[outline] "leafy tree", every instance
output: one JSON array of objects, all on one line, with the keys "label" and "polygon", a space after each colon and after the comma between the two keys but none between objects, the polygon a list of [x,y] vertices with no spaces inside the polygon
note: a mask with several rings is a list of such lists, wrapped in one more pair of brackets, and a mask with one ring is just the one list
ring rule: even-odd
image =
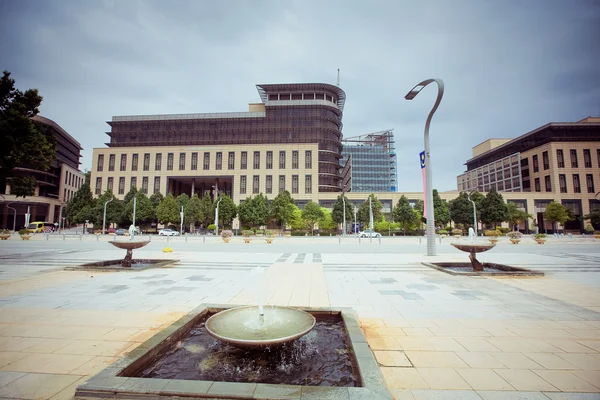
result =
[{"label": "leafy tree", "polygon": [[[65,216],[72,223],[81,223],[88,219],[89,221],[89,213],[94,205],[94,201],[92,193],[89,184],[89,180],[86,180],[85,182],[78,190],[68,203],[67,203]],[[81,215],[82,220],[78,216],[85,207],[89,210],[82,214]],[[84,213],[88,218],[83,217]]]},{"label": "leafy tree", "polygon": [[481,215],[481,219],[483,223],[496,226],[500,223],[508,219],[508,210],[503,198],[495,189],[491,189],[482,201]]},{"label": "leafy tree", "polygon": [[149,198],[142,192],[136,192],[134,198],[132,198],[126,204],[124,212],[126,219],[124,222],[125,224],[130,225],[133,221],[133,213],[134,199],[136,199],[136,224],[145,225],[150,223],[154,220],[156,216],[154,208]]},{"label": "leafy tree", "polygon": [[274,199],[271,204],[270,213],[270,219],[283,226],[283,227],[288,223],[291,218],[294,209],[289,206],[295,204],[294,200],[290,195],[289,191],[285,190],[277,195]]},{"label": "leafy tree", "polygon": [[553,225],[553,230],[556,231],[555,225],[557,222],[562,225],[573,218],[569,214],[569,210],[560,203],[553,201],[547,205],[545,211],[544,216],[546,220],[550,221]]},{"label": "leafy tree", "polygon": [[331,230],[335,229],[336,225],[332,218],[332,214],[328,209],[321,207],[321,209],[323,213],[323,217],[318,220],[318,225],[320,230]]},{"label": "leafy tree", "polygon": [[584,216],[585,219],[589,219],[591,224],[595,230],[600,230],[600,209],[595,209],[597,210],[593,210],[588,214]]},{"label": "leafy tree", "polygon": [[462,191],[458,197],[448,202],[448,207],[450,214],[451,220],[455,222],[456,224],[460,224],[472,226],[474,222],[473,219],[473,204],[469,201],[468,194]]},{"label": "leafy tree", "polygon": [[[344,200],[342,199],[342,195],[337,197],[332,210],[331,215],[333,221],[337,224],[343,224],[344,210]],[[353,217],[354,212],[349,200],[346,197],[345,201],[346,209],[346,221],[347,225],[352,223]]]},{"label": "leafy tree", "polygon": [[107,201],[112,200],[111,202],[107,204],[106,211],[106,227],[113,223],[119,223],[122,218],[123,212],[123,203],[115,197],[111,190],[107,190],[95,200],[93,205],[90,209],[91,213],[86,216],[86,212],[81,212],[77,214],[76,219],[82,223],[87,219],[91,221],[95,225],[102,226],[103,219],[104,205]]},{"label": "leafy tree", "polygon": [[[219,205],[219,226],[222,227],[228,226],[231,227],[233,219],[236,217],[238,212],[237,207],[231,198],[225,194],[223,194],[222,199]],[[215,209],[216,207],[216,201],[215,203]]]},{"label": "leafy tree", "polygon": [[445,225],[450,221],[450,213],[447,204],[441,198],[438,193],[437,189],[433,189],[433,196],[434,212],[435,222]]},{"label": "leafy tree", "polygon": [[316,203],[310,200],[302,211],[302,216],[304,220],[306,220],[311,228],[311,234],[314,234],[314,226],[316,222],[325,217],[321,207]]},{"label": "leafy tree", "polygon": [[309,227],[308,223],[303,217],[302,210],[301,210],[295,205],[291,205],[292,213],[291,219],[290,219],[289,223],[292,229],[297,230],[301,230],[310,228]]},{"label": "leafy tree", "polygon": [[370,222],[369,197],[371,198],[371,206],[373,214],[373,219],[374,223],[383,220],[383,216],[382,211],[383,206],[381,202],[372,193],[360,207],[357,214],[357,220],[365,226],[369,226]]},{"label": "leafy tree", "polygon": [[518,208],[518,204],[511,202],[507,202],[507,222],[511,223],[514,229],[521,223],[529,219],[534,217],[533,216]]},{"label": "leafy tree", "polygon": [[267,198],[262,193],[254,197],[248,197],[238,208],[239,219],[243,226],[248,227],[258,227],[266,224],[269,216],[269,207]]},{"label": "leafy tree", "polygon": [[164,196],[159,192],[155,192],[157,193],[152,194],[149,199],[153,206],[155,211],[158,207],[160,203],[164,198]]},{"label": "leafy tree", "polygon": [[214,222],[213,202],[211,197],[209,193],[205,193],[200,203],[200,209],[198,215],[199,219],[198,219],[200,223],[206,226]]},{"label": "leafy tree", "polygon": [[183,205],[184,209],[185,210],[190,200],[190,198],[186,193],[181,193],[176,199],[180,210]]},{"label": "leafy tree", "polygon": [[28,89],[24,93],[15,88],[15,82],[8,71],[4,71],[0,83],[0,181],[4,181],[9,177],[11,186],[11,193],[18,197],[33,196],[35,192],[36,180],[31,177],[16,175],[14,168],[19,167],[26,167],[44,171],[50,168],[55,159],[55,151],[56,147],[54,137],[41,123],[36,122],[31,118],[38,114],[42,98],[39,94],[37,89]]},{"label": "leafy tree", "polygon": [[414,208],[415,211],[421,216],[420,219],[421,222],[425,224],[426,220],[423,216],[424,214],[424,201],[422,200],[416,200]]},{"label": "leafy tree", "polygon": [[176,200],[172,194],[168,194],[161,202],[157,208],[156,215],[159,221],[160,222],[166,225],[180,221],[179,208]]},{"label": "leafy tree", "polygon": [[405,234],[406,233],[406,229],[413,225],[417,222],[417,214],[411,206],[407,198],[403,194],[397,204],[393,210],[393,220],[399,223]]},{"label": "leafy tree", "polygon": [[193,226],[194,230],[196,225],[200,219],[200,215],[201,201],[196,193],[192,197],[188,202],[186,207],[184,209],[184,226],[189,227]]},{"label": "leafy tree", "polygon": [[132,187],[129,191],[124,197],[123,201],[126,205],[127,204],[138,194],[138,191],[136,187]]}]

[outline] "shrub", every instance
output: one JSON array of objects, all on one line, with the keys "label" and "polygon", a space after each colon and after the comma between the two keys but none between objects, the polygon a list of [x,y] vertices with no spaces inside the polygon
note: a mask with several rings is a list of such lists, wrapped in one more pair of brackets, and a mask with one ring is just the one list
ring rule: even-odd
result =
[{"label": "shrub", "polygon": [[546,234],[544,233],[538,233],[534,235],[534,238],[537,239],[544,239],[546,238]]},{"label": "shrub", "polygon": [[251,230],[243,230],[242,232],[242,236],[245,237],[249,237],[253,235],[255,233]]},{"label": "shrub", "polygon": [[447,234],[448,232],[448,231],[444,229],[440,229],[438,232],[438,234],[443,235]]},{"label": "shrub", "polygon": [[265,233],[265,235],[269,237],[273,237],[275,236],[273,231],[271,230],[266,230]]},{"label": "shrub", "polygon": [[254,234],[264,234],[265,232],[265,230],[261,229],[257,229],[253,231],[256,233]]},{"label": "shrub", "polygon": [[233,236],[233,232],[230,230],[223,230],[220,235],[221,235],[222,238],[229,238]]},{"label": "shrub", "polygon": [[23,228],[19,230],[19,235],[29,235],[31,233],[29,229],[25,228]]},{"label": "shrub", "polygon": [[511,232],[510,232],[506,235],[511,239],[521,239],[523,235],[522,234],[521,232],[517,231],[513,231]]},{"label": "shrub", "polygon": [[512,231],[510,228],[500,227],[499,227],[496,229],[500,232],[504,235],[505,235]]},{"label": "shrub", "polygon": [[484,232],[484,236],[497,237],[502,235],[502,233],[498,230],[485,230]]},{"label": "shrub", "polygon": [[454,228],[456,229],[452,229],[452,231],[451,231],[453,235],[461,235],[463,234],[463,230],[462,229],[458,229]]},{"label": "shrub", "polygon": [[214,231],[216,229],[216,225],[215,224],[211,224],[207,226],[207,230],[212,231]]},{"label": "shrub", "polygon": [[590,233],[594,232],[594,228],[593,227],[591,224],[587,224],[584,229],[585,232],[589,234]]}]

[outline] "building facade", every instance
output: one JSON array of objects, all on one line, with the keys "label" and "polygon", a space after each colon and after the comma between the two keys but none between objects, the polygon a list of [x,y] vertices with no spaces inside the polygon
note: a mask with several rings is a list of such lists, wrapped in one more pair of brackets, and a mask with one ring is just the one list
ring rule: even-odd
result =
[{"label": "building facade", "polygon": [[84,182],[84,175],[79,169],[82,146],[76,140],[54,121],[41,116],[34,116],[33,120],[42,125],[52,133],[56,144],[56,158],[49,171],[34,170],[25,166],[14,169],[15,174],[21,176],[33,176],[36,180],[35,196],[19,198],[11,194],[10,184],[1,185],[0,194],[4,200],[0,205],[2,214],[0,223],[3,228],[14,229],[18,230],[24,226],[26,211],[30,210],[30,221],[53,222],[59,222],[62,206],[71,199]]},{"label": "building facade", "polygon": [[346,191],[363,192],[395,192],[397,188],[397,163],[393,130],[387,130],[379,132],[348,138],[342,140],[342,165],[349,165],[348,172],[350,176],[345,186]]},{"label": "building facade", "polygon": [[589,117],[575,123],[550,123],[514,139],[490,139],[473,148],[473,157],[466,162],[467,171],[457,177],[458,191],[476,190],[486,192],[493,188],[501,192],[535,193],[534,208],[527,211],[533,214],[537,222],[544,226],[543,215],[546,205],[553,200],[560,202],[572,211],[577,218],[567,223],[565,228],[571,230],[582,230],[584,225],[583,216],[595,209],[600,209],[600,201],[595,197],[600,189],[600,117]]}]

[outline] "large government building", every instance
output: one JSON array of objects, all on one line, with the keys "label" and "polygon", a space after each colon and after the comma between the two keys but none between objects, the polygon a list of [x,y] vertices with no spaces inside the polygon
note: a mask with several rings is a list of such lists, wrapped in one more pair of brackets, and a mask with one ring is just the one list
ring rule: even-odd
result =
[{"label": "large government building", "polygon": [[30,176],[36,179],[35,196],[23,198],[17,198],[11,194],[10,182],[1,182],[0,187],[0,197],[4,200],[0,205],[1,215],[0,226],[4,228],[13,229],[13,224],[17,231],[25,225],[25,215],[29,207],[31,216],[29,221],[52,222],[59,222],[61,215],[61,207],[68,202],[84,182],[84,175],[79,169],[82,149],[80,143],[55,122],[42,116],[34,116],[33,120],[50,131],[55,139],[56,147],[56,157],[49,171],[41,171],[32,169],[27,166],[22,166],[14,170],[15,175],[22,176]]}]

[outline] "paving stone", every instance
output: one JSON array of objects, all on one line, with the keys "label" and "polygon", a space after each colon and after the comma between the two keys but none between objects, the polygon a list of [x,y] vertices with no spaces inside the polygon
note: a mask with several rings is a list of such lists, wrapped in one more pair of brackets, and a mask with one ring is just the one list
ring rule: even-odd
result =
[{"label": "paving stone", "polygon": [[111,285],[107,286],[104,286],[100,287],[106,289],[100,292],[101,293],[117,293],[125,290],[129,288],[129,286],[127,285]]},{"label": "paving stone", "polygon": [[206,278],[205,275],[194,275],[187,278],[185,279],[192,281],[211,281],[214,279],[212,278]]},{"label": "paving stone", "polygon": [[414,289],[424,291],[430,291],[438,289],[438,287],[434,285],[413,284],[412,284],[407,285],[405,286],[410,289]]}]

